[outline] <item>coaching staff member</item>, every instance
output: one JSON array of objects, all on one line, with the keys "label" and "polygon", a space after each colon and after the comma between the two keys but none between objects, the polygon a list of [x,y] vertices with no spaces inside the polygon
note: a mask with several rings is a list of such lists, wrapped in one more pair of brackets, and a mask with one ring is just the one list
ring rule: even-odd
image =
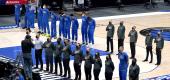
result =
[{"label": "coaching staff member", "polygon": [[124,42],[125,34],[125,26],[123,25],[123,21],[121,21],[120,23],[120,27],[119,25],[117,32],[118,40],[118,51],[119,49],[120,46],[124,46]]},{"label": "coaching staff member", "polygon": [[163,37],[162,37],[160,32],[158,32],[157,36],[154,42],[156,43],[156,51],[157,59],[157,63],[154,65],[160,65],[161,63],[161,53],[164,46],[164,41]]},{"label": "coaching staff member", "polygon": [[136,30],[135,31],[136,27],[137,26],[133,26],[131,31],[129,33],[128,37],[130,37],[130,44],[131,54],[131,58],[130,56],[131,60],[133,58],[135,58],[136,50],[136,43],[138,38],[138,34]]},{"label": "coaching staff member", "polygon": [[105,51],[109,51],[109,42],[111,46],[111,53],[113,53],[113,41],[114,29],[115,31],[114,26],[110,20],[109,23],[107,27],[106,26],[107,36],[107,50]]}]

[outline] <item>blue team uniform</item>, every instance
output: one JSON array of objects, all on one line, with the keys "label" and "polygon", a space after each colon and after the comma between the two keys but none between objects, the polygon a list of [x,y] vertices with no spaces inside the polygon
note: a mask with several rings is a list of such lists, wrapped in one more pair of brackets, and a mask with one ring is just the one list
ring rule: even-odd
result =
[{"label": "blue team uniform", "polygon": [[78,36],[78,29],[79,25],[78,21],[76,17],[74,17],[74,19],[72,21],[72,40],[76,40],[77,42]]},{"label": "blue team uniform", "polygon": [[64,19],[64,37],[68,39],[70,39],[70,32],[71,20],[70,16],[65,16]]},{"label": "blue team uniform", "polygon": [[33,8],[32,10],[31,8],[28,14],[29,15],[28,20],[28,28],[34,28],[34,24],[35,16]]},{"label": "blue team uniform", "polygon": [[56,31],[56,23],[57,19],[58,19],[56,14],[55,13],[51,13],[51,37],[56,37],[57,32]]},{"label": "blue team uniform", "polygon": [[37,20],[38,18],[38,27],[41,32],[42,30],[42,15],[43,17],[42,8],[40,6],[37,11],[38,13]]},{"label": "blue team uniform", "polygon": [[[43,12],[42,21],[43,23],[42,23],[43,31],[44,33],[47,33],[47,31],[48,31],[48,34],[50,34],[50,28],[49,28],[49,16],[50,16],[49,10],[46,8],[45,9],[42,9],[42,12]],[[46,30],[48,30],[46,31]]]},{"label": "blue team uniform", "polygon": [[20,8],[21,10],[21,5],[20,4],[16,4],[15,7],[15,20],[17,27],[19,27],[19,23],[21,12]]},{"label": "blue team uniform", "polygon": [[61,15],[59,18],[59,36],[64,35],[64,16]]},{"label": "blue team uniform", "polygon": [[124,53],[119,53],[119,55],[118,56],[120,61],[119,66],[119,76],[120,80],[126,80],[127,73],[128,63],[127,64],[128,60],[128,56],[127,53],[123,52]]},{"label": "blue team uniform", "polygon": [[82,25],[81,29],[82,37],[82,42],[85,43],[86,41],[86,44],[88,40],[87,36],[87,32],[88,26],[87,16],[82,16]]},{"label": "blue team uniform", "polygon": [[25,23],[25,28],[28,28],[28,20],[30,8],[31,6],[28,4],[26,4],[25,7],[26,10],[25,15],[25,19],[24,17]]},{"label": "blue team uniform", "polygon": [[93,19],[89,21],[88,26],[88,35],[89,43],[95,44],[94,43],[94,33],[96,25],[96,23],[94,19]]}]

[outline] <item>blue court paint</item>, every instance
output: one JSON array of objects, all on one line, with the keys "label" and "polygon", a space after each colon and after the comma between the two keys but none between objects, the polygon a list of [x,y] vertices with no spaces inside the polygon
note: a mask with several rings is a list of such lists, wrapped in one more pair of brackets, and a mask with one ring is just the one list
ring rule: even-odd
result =
[{"label": "blue court paint", "polygon": [[[168,31],[163,31],[161,34],[164,39],[164,40],[169,41],[170,41],[170,32]],[[157,35],[157,33],[161,31],[160,29],[153,29],[151,30],[151,34],[155,39]]]}]

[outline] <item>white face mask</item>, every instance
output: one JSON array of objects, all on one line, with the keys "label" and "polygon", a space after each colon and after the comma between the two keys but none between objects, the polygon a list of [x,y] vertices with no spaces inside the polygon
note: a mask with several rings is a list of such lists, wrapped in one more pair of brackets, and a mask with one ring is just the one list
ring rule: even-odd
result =
[{"label": "white face mask", "polygon": [[43,6],[43,8],[46,8],[46,6]]}]

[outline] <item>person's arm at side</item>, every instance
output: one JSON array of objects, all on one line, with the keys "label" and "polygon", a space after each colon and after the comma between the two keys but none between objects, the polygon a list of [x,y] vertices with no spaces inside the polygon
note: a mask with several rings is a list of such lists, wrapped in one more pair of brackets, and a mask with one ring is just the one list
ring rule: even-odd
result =
[{"label": "person's arm at side", "polygon": [[162,40],[162,46],[161,51],[163,49],[164,45],[164,39],[162,38],[161,42]]},{"label": "person's arm at side", "polygon": [[131,35],[131,30],[128,35],[129,38]]},{"label": "person's arm at side", "polygon": [[138,32],[136,30],[136,42],[137,44],[138,36]]}]

